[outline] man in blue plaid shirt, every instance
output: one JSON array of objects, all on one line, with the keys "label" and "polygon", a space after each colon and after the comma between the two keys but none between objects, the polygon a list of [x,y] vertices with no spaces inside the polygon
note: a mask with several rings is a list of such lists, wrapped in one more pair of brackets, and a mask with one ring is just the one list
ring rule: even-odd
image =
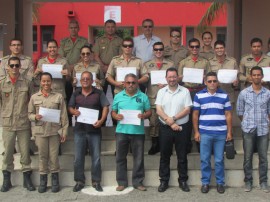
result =
[{"label": "man in blue plaid shirt", "polygon": [[253,84],[240,92],[237,102],[237,114],[242,121],[241,125],[243,137],[244,157],[244,163],[243,163],[245,178],[244,177],[245,185],[245,191],[248,192],[252,190],[252,184],[253,180],[252,175],[252,161],[255,145],[258,149],[259,161],[259,180],[261,189],[265,192],[270,192],[269,188],[267,184],[267,179],[268,163],[267,156],[269,140],[269,129],[270,107],[270,91],[262,86],[263,72],[261,67],[256,66],[251,69],[250,74],[250,78]]}]

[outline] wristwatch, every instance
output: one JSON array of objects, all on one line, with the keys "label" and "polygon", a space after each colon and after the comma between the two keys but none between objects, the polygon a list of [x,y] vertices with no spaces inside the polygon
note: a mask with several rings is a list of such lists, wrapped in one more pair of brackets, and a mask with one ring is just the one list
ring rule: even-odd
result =
[{"label": "wristwatch", "polygon": [[172,117],[175,122],[177,120],[175,116]]}]

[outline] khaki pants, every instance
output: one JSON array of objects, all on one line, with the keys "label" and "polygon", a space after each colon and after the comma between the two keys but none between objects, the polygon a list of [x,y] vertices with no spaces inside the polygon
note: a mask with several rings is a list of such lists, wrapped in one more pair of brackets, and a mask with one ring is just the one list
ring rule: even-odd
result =
[{"label": "khaki pants", "polygon": [[14,171],[14,165],[13,161],[14,161],[13,155],[16,141],[16,136],[17,138],[18,145],[20,152],[21,156],[20,161],[22,168],[21,168],[23,172],[30,171],[31,169],[30,148],[29,146],[30,142],[30,133],[31,135],[30,129],[17,131],[9,131],[3,128],[2,138],[4,143],[5,153],[3,157],[3,159],[2,170],[6,170],[10,172]]},{"label": "khaki pants", "polygon": [[151,108],[152,115],[151,116],[149,120],[150,122],[150,129],[149,133],[150,137],[158,137],[159,135],[158,136],[159,126],[159,121],[158,116],[156,112],[156,109],[155,108]]},{"label": "khaki pants", "polygon": [[36,137],[35,141],[39,151],[39,170],[40,174],[48,174],[49,172],[54,173],[59,172],[60,169],[58,155],[59,150],[60,138],[58,135],[55,135],[51,136],[42,137],[36,136],[35,139]]}]

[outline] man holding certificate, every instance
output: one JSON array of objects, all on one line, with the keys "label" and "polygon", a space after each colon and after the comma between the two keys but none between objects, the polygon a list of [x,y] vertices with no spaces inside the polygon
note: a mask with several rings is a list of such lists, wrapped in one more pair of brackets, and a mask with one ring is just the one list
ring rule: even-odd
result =
[{"label": "man holding certificate", "polygon": [[[190,92],[192,100],[194,99],[195,94],[204,88],[203,81],[203,77],[204,75],[207,71],[209,64],[208,60],[203,58],[204,57],[199,56],[200,45],[200,41],[198,39],[194,38],[189,40],[189,47],[190,55],[186,58],[181,61],[180,61],[178,69],[178,74],[180,78],[180,81],[184,82],[183,86],[187,88]],[[188,149],[188,153],[191,151],[192,147],[192,143],[191,139],[192,135],[192,114],[191,112],[189,116],[188,129],[188,133],[190,141],[189,141],[187,149]]]},{"label": "man holding certificate", "polygon": [[115,56],[112,60],[109,66],[106,76],[107,81],[111,84],[115,86],[114,94],[116,95],[118,93],[124,89],[124,79],[126,74],[132,73],[138,76],[139,77],[138,82],[139,84],[146,83],[148,80],[148,75],[147,70],[143,66],[142,60],[132,55],[133,48],[134,44],[132,38],[127,38],[123,40],[122,45],[122,50],[123,54],[118,56]]},{"label": "man holding certificate", "polygon": [[235,103],[236,96],[234,90],[238,85],[238,81],[237,77],[238,69],[239,69],[237,63],[235,59],[226,55],[225,45],[224,41],[219,40],[214,43],[214,45],[215,57],[209,60],[209,67],[208,71],[211,72],[216,72],[218,77],[219,83],[220,88],[228,93],[232,106],[234,102]]},{"label": "man holding certificate", "polygon": [[[35,80],[35,85],[39,87],[39,77],[42,72],[49,72],[52,76],[53,77],[52,88],[53,91],[62,94],[65,99],[66,99],[65,87],[65,83],[67,79],[70,79],[70,73],[68,69],[68,63],[66,59],[58,54],[58,45],[56,40],[52,39],[47,42],[47,49],[48,55],[40,59],[38,62],[37,68],[34,74]],[[39,88],[35,90],[38,92]]]},{"label": "man holding certificate", "polygon": [[138,85],[138,80],[136,75],[131,73],[126,75],[124,83],[125,90],[122,91],[115,96],[112,108],[112,118],[118,121],[116,129],[116,178],[118,185],[115,191],[122,191],[128,186],[127,169],[127,160],[126,158],[128,153],[129,145],[131,145],[133,158],[132,185],[136,189],[143,191],[147,191],[143,184],[144,176],[145,178],[144,163],[144,142],[145,138],[144,123],[144,119],[151,117],[151,110],[149,100],[147,96],[139,90]]},{"label": "man holding certificate", "polygon": [[87,145],[90,151],[91,156],[92,160],[91,169],[92,186],[98,191],[103,191],[100,183],[101,181],[101,165],[100,161],[101,145],[101,127],[104,122],[105,121],[109,111],[109,102],[105,96],[104,92],[92,86],[93,82],[93,76],[91,72],[86,71],[81,74],[81,78],[80,80],[82,88],[78,88],[73,94],[69,102],[69,112],[76,117],[76,121],[74,131],[75,154],[74,167],[74,180],[76,181],[76,185],[74,186],[73,191],[76,192],[80,191],[85,185],[84,165],[85,159],[85,149]]},{"label": "man holding certificate", "polygon": [[52,84],[52,78],[51,73],[45,72],[40,75],[41,80],[40,82],[41,90],[33,95],[30,100],[28,107],[28,116],[31,122],[33,122],[32,129],[32,133],[35,137],[36,145],[38,146],[39,154],[39,163],[40,181],[40,185],[38,189],[39,193],[44,193],[47,189],[47,176],[50,171],[52,179],[52,192],[57,192],[60,190],[59,183],[59,175],[60,168],[58,156],[60,142],[65,142],[68,131],[68,122],[66,106],[63,96],[59,93],[54,92],[51,88]]},{"label": "man holding certificate", "polygon": [[152,114],[150,118],[150,135],[152,138],[152,145],[149,151],[148,152],[149,155],[153,155],[159,152],[158,124],[159,126],[158,116],[156,113],[156,108],[155,103],[158,90],[162,88],[167,85],[167,82],[165,77],[167,69],[174,66],[174,65],[173,61],[164,58],[164,44],[161,42],[155,42],[153,46],[154,59],[153,59],[149,61],[144,64],[144,68],[148,69],[149,75],[149,79],[147,87],[147,95],[150,101]]},{"label": "man holding certificate", "polygon": [[30,129],[30,123],[27,116],[27,108],[28,102],[32,93],[33,87],[32,82],[20,75],[21,62],[20,58],[16,57],[10,57],[7,64],[9,65],[8,74],[5,78],[1,80],[0,85],[0,105],[2,121],[2,125],[3,129],[2,136],[5,152],[3,155],[2,169],[3,175],[3,184],[0,192],[7,192],[12,187],[11,180],[11,172],[14,171],[14,160],[13,156],[15,145],[16,139],[17,137],[18,145],[20,150],[21,158],[20,156],[21,169],[23,173],[24,181],[24,186],[27,190],[31,191],[35,190],[30,177],[32,173],[30,155],[29,150],[30,138],[31,134]]}]

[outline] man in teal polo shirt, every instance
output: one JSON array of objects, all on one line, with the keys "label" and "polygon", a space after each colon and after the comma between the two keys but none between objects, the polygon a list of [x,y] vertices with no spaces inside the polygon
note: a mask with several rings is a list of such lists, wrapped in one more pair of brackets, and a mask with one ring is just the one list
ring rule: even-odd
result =
[{"label": "man in teal polo shirt", "polygon": [[134,188],[143,191],[147,191],[143,184],[144,176],[145,178],[144,163],[144,142],[145,138],[144,123],[144,119],[151,117],[151,112],[150,103],[148,97],[138,89],[138,79],[136,75],[132,74],[127,74],[125,77],[124,87],[126,88],[115,96],[112,108],[112,118],[118,121],[116,129],[116,162],[117,166],[116,171],[116,179],[118,183],[117,191],[122,191],[128,186],[127,169],[127,160],[126,158],[128,153],[129,145],[131,145],[133,158],[133,166],[132,183]]}]

